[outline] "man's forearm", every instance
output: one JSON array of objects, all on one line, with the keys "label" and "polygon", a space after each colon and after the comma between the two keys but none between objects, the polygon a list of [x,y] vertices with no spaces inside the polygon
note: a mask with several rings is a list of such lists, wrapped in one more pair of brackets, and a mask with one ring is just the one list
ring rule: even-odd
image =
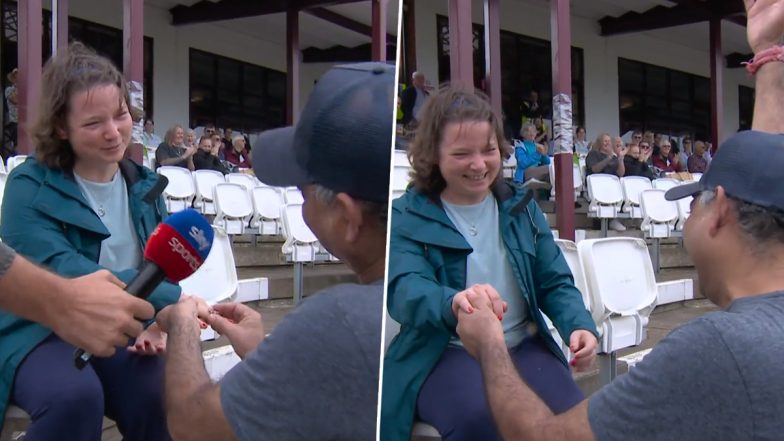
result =
[{"label": "man's forearm", "polygon": [[488,401],[497,426],[502,437],[505,441],[520,440],[539,440],[538,435],[542,427],[541,422],[552,416],[552,412],[526,384],[521,379],[502,339],[492,344],[484,346],[480,352],[479,358]]},{"label": "man's forearm", "polygon": [[[0,309],[7,311],[29,320],[43,324],[48,327],[53,327],[52,318],[58,308],[62,303],[67,280],[38,267],[20,256],[12,256],[12,262],[4,274],[0,275]],[[0,257],[1,262],[4,257]]]},{"label": "man's forearm", "polygon": [[752,129],[765,132],[776,133],[784,133],[784,100],[781,99],[784,94],[784,63],[774,61],[762,65],[756,74],[756,81],[755,100]]}]

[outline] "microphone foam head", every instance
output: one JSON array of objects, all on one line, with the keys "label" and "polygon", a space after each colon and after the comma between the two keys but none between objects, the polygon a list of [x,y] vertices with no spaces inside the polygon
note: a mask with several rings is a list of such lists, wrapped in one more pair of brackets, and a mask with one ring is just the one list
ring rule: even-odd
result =
[{"label": "microphone foam head", "polygon": [[144,258],[154,263],[163,270],[168,280],[175,283],[191,275],[203,264],[210,252],[215,234],[210,224],[203,216],[193,209],[187,209],[171,215],[165,222],[159,225],[150,237],[144,251]]}]

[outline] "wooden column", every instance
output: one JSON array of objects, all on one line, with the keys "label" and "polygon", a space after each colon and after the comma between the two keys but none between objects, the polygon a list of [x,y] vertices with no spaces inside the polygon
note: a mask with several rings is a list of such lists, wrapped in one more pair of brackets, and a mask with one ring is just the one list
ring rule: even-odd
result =
[{"label": "wooden column", "polygon": [[17,91],[18,105],[17,154],[29,155],[34,153],[35,149],[27,129],[33,122],[36,116],[40,93],[40,86],[42,74],[42,0],[25,0],[17,2],[18,12],[18,68]]},{"label": "wooden column", "polygon": [[570,5],[568,0],[551,0],[551,32],[553,107],[553,125],[555,149],[555,175],[550,178],[556,184],[556,224],[561,238],[571,240],[575,239],[574,194],[573,188],[572,123],[571,63]]},{"label": "wooden column", "polygon": [[[123,0],[123,71],[126,81],[130,83],[136,83],[139,87],[138,93],[143,95],[144,66],[143,61],[144,15],[144,0]],[[143,145],[139,143],[131,143],[125,155],[140,165],[143,161]],[[131,112],[134,119],[134,125],[143,125],[143,118],[140,119],[138,114]]]},{"label": "wooden column", "polygon": [[449,0],[449,9],[448,7],[449,21],[450,57],[451,82],[456,83],[461,83],[472,89],[474,84],[473,77],[473,41],[471,11],[472,9],[471,0]]},{"label": "wooden column", "polygon": [[286,33],[287,75],[287,98],[286,102],[287,124],[291,125],[295,124],[298,119],[299,113],[300,71],[301,53],[299,43],[299,10],[291,9],[287,11],[286,19],[287,25]]},{"label": "wooden column", "polygon": [[68,18],[69,0],[52,0],[52,15],[53,19],[52,24],[52,49],[51,51],[53,55],[68,46],[68,31],[69,27],[68,22]]},{"label": "wooden column", "polygon": [[712,16],[709,23],[710,37],[710,61],[711,83],[711,141],[715,152],[722,140],[721,138],[723,121],[723,77],[724,59],[722,54],[721,35],[721,18],[718,16]]},{"label": "wooden column", "polygon": [[386,52],[387,38],[387,10],[388,0],[372,0],[372,61],[378,61],[385,62],[387,58]]},{"label": "wooden column", "polygon": [[501,74],[500,31],[500,0],[484,0],[484,29],[485,51],[485,81],[488,94],[493,108],[497,115],[501,117],[502,113]]}]

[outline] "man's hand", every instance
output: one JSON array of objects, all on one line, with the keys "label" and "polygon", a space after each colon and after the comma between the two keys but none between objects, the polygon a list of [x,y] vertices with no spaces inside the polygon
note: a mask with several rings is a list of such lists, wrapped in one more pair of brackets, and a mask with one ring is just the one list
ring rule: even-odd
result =
[{"label": "man's hand", "polygon": [[501,322],[493,309],[493,304],[487,296],[478,292],[471,291],[467,293],[468,300],[474,307],[473,312],[467,313],[460,309],[457,316],[458,320],[457,332],[467,352],[473,357],[478,360],[481,348],[494,344],[505,345],[503,330]]},{"label": "man's hand", "polygon": [[588,370],[592,365],[596,356],[596,349],[598,345],[596,337],[588,331],[584,330],[575,330],[570,337],[570,350],[574,356],[571,362],[576,371],[581,372]]},{"label": "man's hand", "polygon": [[490,284],[476,284],[463,291],[457,293],[452,300],[452,311],[455,317],[458,318],[458,310],[471,314],[476,306],[469,298],[473,298],[477,301],[486,298],[492,304],[491,309],[495,314],[498,320],[502,320],[508,306],[501,298],[498,292]]},{"label": "man's hand", "polygon": [[747,36],[749,45],[755,54],[763,50],[775,45],[781,44],[782,36],[784,36],[784,0],[744,0],[747,13]]},{"label": "man's hand", "polygon": [[255,349],[263,340],[265,336],[264,325],[260,314],[246,305],[234,303],[214,305],[214,314],[210,314],[208,321],[214,330],[228,338],[238,356],[242,359],[251,351]]},{"label": "man's hand", "polygon": [[53,298],[58,300],[49,303],[46,314],[48,318],[45,323],[63,340],[100,357],[108,357],[113,355],[116,347],[127,346],[129,337],[135,337],[141,334],[144,329],[140,320],[147,320],[153,317],[154,309],[151,304],[124,291],[125,284],[107,270],[101,270],[92,274],[69,280],[65,280],[63,294]]}]

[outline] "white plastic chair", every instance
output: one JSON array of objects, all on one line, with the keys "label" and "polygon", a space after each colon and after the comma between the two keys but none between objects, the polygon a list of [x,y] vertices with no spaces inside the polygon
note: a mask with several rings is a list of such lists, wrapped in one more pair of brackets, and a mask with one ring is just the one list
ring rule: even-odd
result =
[{"label": "white plastic chair", "polygon": [[238,184],[224,182],[216,185],[213,190],[213,199],[216,213],[214,224],[220,226],[230,235],[237,234],[244,234],[247,226],[254,212],[253,205],[250,195],[244,187]]},{"label": "white plastic chair", "polygon": [[196,197],[193,205],[195,209],[204,214],[216,214],[216,210],[213,196],[215,186],[226,181],[222,173],[215,170],[197,170],[193,172]]},{"label": "white plastic chair", "polygon": [[284,190],[284,197],[286,204],[303,204],[304,200],[301,192],[298,188],[294,187],[286,187]]},{"label": "white plastic chair", "polygon": [[250,175],[243,173],[230,173],[225,176],[226,182],[235,183],[239,184],[243,186],[250,192],[254,188],[259,185],[259,181],[254,177]]},{"label": "white plastic chair", "polygon": [[238,279],[236,271],[234,258],[229,237],[224,229],[213,225],[214,239],[209,255],[200,268],[190,276],[179,283],[185,293],[197,296],[203,299],[210,305],[229,300],[234,296],[238,288]]},{"label": "white plastic chair", "polygon": [[579,255],[577,244],[569,240],[561,239],[556,239],[555,242],[562,252],[573,276],[576,288],[580,291],[585,307],[591,314],[598,328],[602,317],[602,313],[597,306],[601,302],[599,298],[593,295],[589,288]]},{"label": "white plastic chair", "polygon": [[287,204],[283,210],[284,229],[286,236],[286,240],[282,247],[282,253],[286,256],[287,260],[294,263],[294,301],[296,305],[302,300],[303,294],[303,268],[305,262],[312,262],[316,260],[316,255],[319,250],[318,240],[314,234],[306,224],[302,215],[302,204]]},{"label": "white plastic chair", "polygon": [[508,179],[513,179],[517,164],[516,158],[513,153],[509,158],[503,161],[503,178]]},{"label": "white plastic chair", "polygon": [[177,212],[191,206],[192,201],[195,194],[194,182],[189,170],[181,167],[169,166],[162,166],[157,169],[157,173],[164,176],[169,180],[168,184],[164,190],[164,196],[166,201],[167,211],[171,213]]},{"label": "white plastic chair", "polygon": [[675,202],[666,200],[665,195],[666,191],[661,189],[649,189],[640,193],[640,200],[643,219],[641,229],[646,235],[646,237],[657,238],[664,238],[672,236],[678,216],[678,208]]},{"label": "white plastic chair", "polygon": [[[573,165],[572,169],[573,175],[573,183],[575,201],[580,195],[582,190],[582,185],[583,180],[579,165]],[[553,158],[549,165],[549,173],[550,177],[551,189],[550,195],[552,200],[555,200],[556,190],[555,167],[555,162]]]},{"label": "white plastic chair", "polygon": [[651,189],[652,187],[651,181],[647,178],[639,176],[630,176],[621,178],[621,182],[624,196],[624,203],[622,209],[622,213],[627,213],[632,218],[642,218],[642,212],[640,206],[640,193],[645,190]]},{"label": "white plastic chair", "polygon": [[600,313],[600,353],[605,355],[600,356],[600,375],[606,384],[615,377],[616,350],[638,345],[645,340],[648,317],[656,301],[658,291],[652,264],[646,242],[640,238],[618,237],[615,238],[592,239],[581,241],[577,246],[581,264],[584,271],[588,289],[595,297],[595,310]]},{"label": "white plastic chair", "polygon": [[607,174],[592,174],[587,177],[587,188],[590,202],[587,216],[601,219],[601,228],[603,236],[607,237],[607,228],[609,219],[621,217],[621,207],[624,199],[622,187],[618,176]]},{"label": "white plastic chair", "polygon": [[700,181],[703,175],[703,173],[691,173],[693,181]]},{"label": "white plastic chair", "polygon": [[393,159],[393,166],[403,166],[410,167],[411,165],[408,159],[406,151],[396,150],[395,149]]},{"label": "white plastic chair", "polygon": [[405,192],[406,189],[409,183],[409,176],[410,168],[406,166],[395,165],[393,168],[392,183],[392,191],[398,191]]},{"label": "white plastic chair", "polygon": [[652,183],[653,188],[656,189],[668,190],[673,187],[681,185],[680,181],[670,178],[659,178],[653,180]]},{"label": "white plastic chair", "polygon": [[283,231],[281,214],[281,210],[285,205],[282,194],[274,188],[263,186],[252,188],[251,193],[254,210],[253,216],[250,222],[250,227],[256,234],[265,235],[280,235]]},{"label": "white plastic chair", "polygon": [[7,163],[5,167],[5,171],[10,174],[10,173],[16,166],[21,164],[22,163],[27,159],[27,155],[15,155],[17,156],[12,156],[7,159]]},{"label": "white plastic chair", "polygon": [[682,232],[684,228],[686,221],[690,215],[691,209],[691,205],[693,198],[692,196],[690,196],[677,200],[676,202],[678,209],[678,220],[675,226],[675,231]]}]

